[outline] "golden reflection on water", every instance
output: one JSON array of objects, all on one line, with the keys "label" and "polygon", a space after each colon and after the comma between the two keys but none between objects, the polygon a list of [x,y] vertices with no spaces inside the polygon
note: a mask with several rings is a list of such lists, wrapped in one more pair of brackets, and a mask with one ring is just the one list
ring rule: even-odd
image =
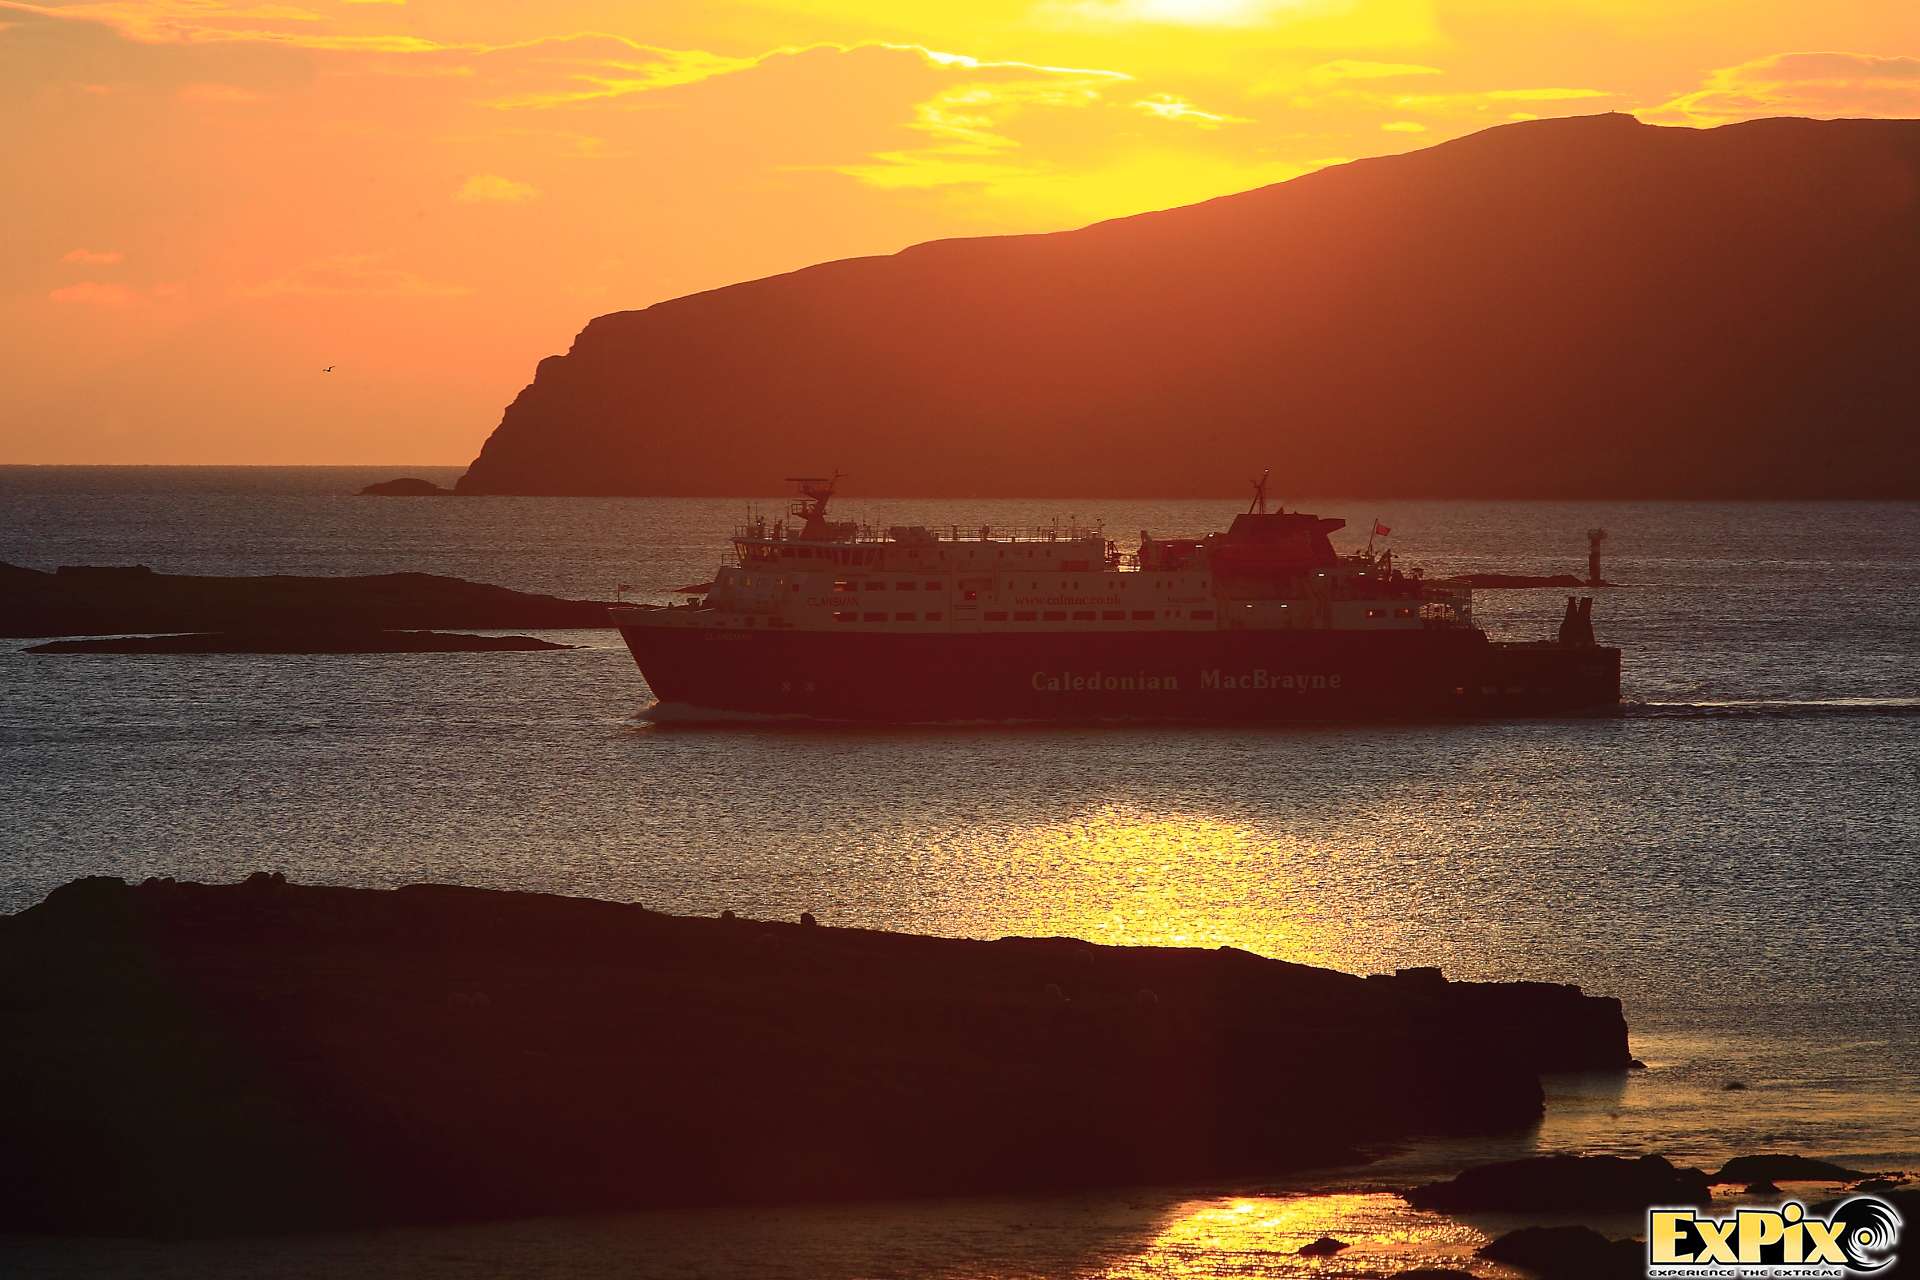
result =
[{"label": "golden reflection on water", "polygon": [[[1505,1270],[1475,1259],[1472,1252],[1489,1238],[1483,1232],[1441,1216],[1414,1212],[1397,1196],[1384,1193],[1345,1193],[1278,1197],[1240,1197],[1191,1201],[1179,1206],[1165,1226],[1137,1253],[1101,1273],[1116,1280],[1170,1277],[1320,1277],[1381,1275],[1423,1266],[1448,1266],[1495,1277]],[[1301,1257],[1298,1249],[1325,1234],[1347,1243],[1349,1247],[1328,1258]]]},{"label": "golden reflection on water", "polygon": [[1370,914],[1365,895],[1354,891],[1369,879],[1351,863],[1371,857],[1369,842],[1337,828],[1317,830],[1311,840],[1244,822],[1203,815],[1155,815],[1126,805],[1109,805],[1088,815],[1031,826],[1013,835],[1004,853],[1011,874],[1046,888],[1024,898],[1025,915],[1010,932],[1070,936],[1115,945],[1230,946],[1287,960],[1363,973],[1393,948],[1403,928],[1390,914]]}]

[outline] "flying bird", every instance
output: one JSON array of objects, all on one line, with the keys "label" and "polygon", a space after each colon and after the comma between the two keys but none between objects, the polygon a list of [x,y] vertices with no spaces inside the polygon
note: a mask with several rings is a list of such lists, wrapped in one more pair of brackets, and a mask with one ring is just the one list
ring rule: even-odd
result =
[{"label": "flying bird", "polygon": [[321,371],[324,373],[331,373],[334,369],[335,365],[328,365]]}]

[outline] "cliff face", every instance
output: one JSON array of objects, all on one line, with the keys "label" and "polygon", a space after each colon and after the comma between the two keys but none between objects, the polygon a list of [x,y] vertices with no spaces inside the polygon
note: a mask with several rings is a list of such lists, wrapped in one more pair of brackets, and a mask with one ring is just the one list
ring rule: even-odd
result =
[{"label": "cliff face", "polygon": [[1285,491],[1457,496],[1920,496],[1920,446],[1908,428],[1920,406],[1920,121],[1766,120],[1705,131],[1654,127],[1613,115],[1508,125],[1408,155],[1357,162],[1240,195],[1056,234],[932,242],[890,256],[834,262],[592,320],[567,355],[544,360],[458,486],[462,493],[725,494],[766,491],[784,475],[842,466],[868,495],[1218,495],[1270,464]]},{"label": "cliff face", "polygon": [[1103,947],[1062,939],[957,940],[744,920],[677,918],[622,904],[427,885],[384,891],[296,886],[261,875],[233,887],[84,879],[0,924],[0,1015],[9,1039],[0,1061],[0,1230],[212,1233],[610,1209],[645,1205],[1086,1186],[1286,1169],[1419,1132],[1524,1127],[1541,1111],[1538,1071],[1626,1067],[1626,1029],[1618,1003],[1560,985],[1445,983],[1434,970],[1370,980],[1229,951]]}]

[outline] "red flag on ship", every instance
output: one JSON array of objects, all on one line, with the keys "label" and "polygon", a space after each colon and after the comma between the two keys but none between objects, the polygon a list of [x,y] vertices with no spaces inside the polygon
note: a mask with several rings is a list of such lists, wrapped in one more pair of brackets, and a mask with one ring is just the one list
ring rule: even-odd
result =
[{"label": "red flag on ship", "polygon": [[1385,537],[1391,535],[1391,529],[1380,522],[1376,519],[1373,528],[1373,536]]}]

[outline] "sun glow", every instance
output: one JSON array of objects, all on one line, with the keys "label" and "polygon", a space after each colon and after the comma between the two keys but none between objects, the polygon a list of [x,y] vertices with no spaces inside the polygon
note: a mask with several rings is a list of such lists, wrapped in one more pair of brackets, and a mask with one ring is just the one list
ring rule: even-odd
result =
[{"label": "sun glow", "polygon": [[[1772,0],[1743,7],[1741,55],[1701,43],[1696,1],[1592,0],[1552,7],[1488,0],[1434,0],[990,0],[905,6],[873,0],[775,0],[740,8],[672,0],[637,11],[611,0],[278,6],[243,0],[0,0],[0,108],[15,126],[1,179],[10,253],[0,256],[0,337],[21,371],[0,411],[0,462],[466,462],[540,357],[561,350],[592,314],[944,236],[1049,230],[1202,200],[1294,177],[1329,163],[1437,143],[1513,119],[1627,109],[1664,123],[1709,125],[1778,114],[1920,115],[1908,0],[1867,0],[1847,13]],[[315,395],[309,371],[338,361],[341,372]]]},{"label": "sun glow", "polygon": [[[1376,1193],[1222,1198],[1191,1201],[1181,1206],[1148,1244],[1107,1273],[1115,1278],[1231,1275],[1279,1277],[1326,1275],[1330,1269],[1342,1274],[1382,1274],[1414,1266],[1466,1265],[1476,1247],[1489,1239],[1484,1233],[1453,1220],[1409,1210],[1397,1196]],[[1299,1248],[1328,1234],[1349,1245],[1331,1260],[1299,1256]]]}]

